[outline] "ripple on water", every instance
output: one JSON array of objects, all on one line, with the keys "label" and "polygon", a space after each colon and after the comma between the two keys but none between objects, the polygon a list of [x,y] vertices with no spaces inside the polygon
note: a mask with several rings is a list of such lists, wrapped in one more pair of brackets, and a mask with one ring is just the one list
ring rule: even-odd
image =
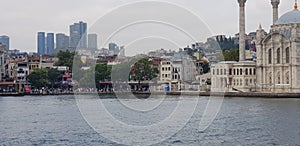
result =
[{"label": "ripple on water", "polygon": [[[246,98],[225,99],[221,109],[218,115],[209,128],[204,131],[199,131],[198,128],[205,105],[204,103],[200,103],[189,123],[181,130],[170,138],[156,145],[159,145],[218,145],[300,145],[300,127],[300,99],[288,99],[282,100]],[[70,96],[60,96],[56,97],[50,96],[46,96],[42,98],[26,96],[21,98],[17,97],[4,98],[0,97],[0,127],[1,131],[0,140],[0,145],[118,145],[104,138],[93,130],[82,117],[76,105],[75,99]],[[119,116],[120,119],[130,121],[135,121],[139,123],[151,124],[148,119],[141,115],[136,116],[126,113],[124,114],[117,99],[106,98],[108,99],[103,99],[114,113]],[[172,103],[179,99],[166,99],[165,110],[164,114],[168,113],[174,108]],[[159,113],[149,112],[149,117],[156,117],[159,119],[165,119],[164,115]],[[117,132],[114,128],[109,132]],[[127,141],[133,141],[129,137]],[[181,100],[191,100],[188,98]],[[125,99],[129,101],[133,99]],[[90,99],[95,101],[95,98]]]}]

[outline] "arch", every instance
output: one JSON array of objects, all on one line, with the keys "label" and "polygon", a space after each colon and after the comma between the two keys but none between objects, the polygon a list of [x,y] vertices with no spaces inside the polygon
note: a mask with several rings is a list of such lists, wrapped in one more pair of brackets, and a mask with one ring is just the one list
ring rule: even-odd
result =
[{"label": "arch", "polygon": [[286,59],[286,63],[290,63],[290,48],[288,46],[285,50],[286,57],[285,55]]},{"label": "arch", "polygon": [[277,64],[281,64],[280,63],[281,58],[280,60],[281,57],[281,52],[280,54],[281,49],[279,47],[276,52],[277,52]]},{"label": "arch", "polygon": [[286,79],[285,84],[290,84],[290,81],[289,72],[286,72],[285,77],[285,81]]},{"label": "arch", "polygon": [[281,79],[280,72],[277,72],[276,76],[277,82],[275,83],[280,84],[281,84]]},{"label": "arch", "polygon": [[268,83],[271,84],[272,84],[272,72],[269,72],[268,77]]},{"label": "arch", "polygon": [[268,64],[272,64],[272,49],[269,49],[268,52]]}]

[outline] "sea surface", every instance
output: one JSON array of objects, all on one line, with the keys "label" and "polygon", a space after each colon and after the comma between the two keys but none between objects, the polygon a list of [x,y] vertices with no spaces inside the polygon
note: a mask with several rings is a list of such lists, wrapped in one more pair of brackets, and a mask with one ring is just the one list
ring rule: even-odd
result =
[{"label": "sea surface", "polygon": [[[109,96],[105,98],[100,98],[102,102],[113,117],[121,121],[132,125],[145,126],[153,124],[163,120],[169,114],[174,110],[178,102],[183,101],[188,101],[192,104],[195,98],[199,98],[199,102],[192,117],[188,121],[182,129],[154,145],[192,145],[201,145],[205,146],[212,145],[300,145],[300,99],[275,99],[253,98],[225,98],[220,109],[217,116],[207,129],[203,131],[199,131],[199,123],[208,101],[210,97],[191,97],[187,96],[182,98],[174,97],[165,97],[162,104],[148,112],[135,111],[131,113],[129,108],[117,99]],[[64,95],[62,96],[43,96],[7,97],[0,97],[0,145],[96,145],[124,145],[104,136],[101,132],[97,131],[83,118],[74,96],[70,95]],[[127,143],[135,141],[134,137],[120,138]],[[87,100],[96,101],[100,100],[99,97],[91,96],[86,96]],[[111,129],[104,132],[113,136],[116,131],[112,125]],[[150,98],[144,101],[149,102],[161,100],[161,96],[156,98]],[[128,98],[125,103],[137,103],[137,99]],[[128,135],[135,135],[133,131]],[[174,121],[174,124],[179,121]],[[158,110],[161,112],[154,112]],[[118,138],[116,133],[116,139]]]}]

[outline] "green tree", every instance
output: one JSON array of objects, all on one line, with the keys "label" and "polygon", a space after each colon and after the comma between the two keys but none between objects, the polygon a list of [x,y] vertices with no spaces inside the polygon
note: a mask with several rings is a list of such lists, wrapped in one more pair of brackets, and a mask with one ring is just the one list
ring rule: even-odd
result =
[{"label": "green tree", "polygon": [[153,64],[152,60],[149,60],[149,58],[142,58],[133,65],[131,71],[131,79],[137,81],[138,81],[140,91],[141,89],[141,83],[139,82],[147,80],[152,80],[152,79],[157,77],[158,73],[158,70],[151,65]]},{"label": "green tree", "polygon": [[47,80],[51,85],[52,89],[54,85],[59,83],[62,79],[62,75],[63,75],[61,72],[56,69],[45,69],[47,74]]},{"label": "green tree", "polygon": [[71,70],[74,64],[75,66],[76,64],[76,68],[80,68],[84,65],[83,64],[81,61],[80,57],[77,53],[69,51],[70,50],[65,50],[67,51],[59,51],[56,55],[56,56],[58,59],[58,61],[54,64],[57,66],[66,66],[70,68]]},{"label": "green tree", "polygon": [[48,81],[47,80],[47,74],[46,70],[37,68],[38,69],[34,69],[34,71],[27,77],[29,82],[33,85],[32,86],[36,87],[36,88],[40,89],[46,85]]},{"label": "green tree", "polygon": [[110,66],[102,64],[97,64],[95,67],[95,77],[96,83],[100,81],[110,81],[111,79],[111,74],[112,66]]},{"label": "green tree", "polygon": [[232,49],[230,50],[222,49],[222,54],[218,55],[217,57],[217,61],[239,61],[239,49]]},{"label": "green tree", "polygon": [[56,69],[44,69],[36,68],[38,69],[34,69],[34,71],[27,77],[29,82],[35,87],[39,89],[43,88],[41,87],[46,87],[51,88],[56,84],[57,84],[61,81],[62,77],[62,73],[60,72]]}]

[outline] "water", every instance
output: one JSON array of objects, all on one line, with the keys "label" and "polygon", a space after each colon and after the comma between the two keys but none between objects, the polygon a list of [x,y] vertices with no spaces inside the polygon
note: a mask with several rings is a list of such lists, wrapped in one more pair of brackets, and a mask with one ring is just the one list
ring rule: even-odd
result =
[{"label": "water", "polygon": [[[197,129],[205,103],[200,103],[197,108],[196,112],[185,127],[171,137],[156,145],[255,145],[300,145],[300,99],[272,99],[250,98],[226,98],[217,117],[207,130],[201,132]],[[35,97],[27,96],[25,97],[0,97],[0,145],[120,145],[105,138],[93,130],[89,125],[82,117],[73,96],[53,96]],[[168,98],[163,106],[163,113],[150,112],[146,113],[157,118],[153,118],[157,120],[150,120],[137,113],[135,114],[129,114],[122,106],[117,99],[112,99],[108,98],[103,100],[108,110],[111,111],[113,116],[125,122],[133,124],[142,125],[152,124],[161,120],[174,109],[174,103],[178,102],[179,98]],[[129,102],[135,102],[135,99],[128,99]],[[115,132],[113,129],[105,132]],[[185,100],[192,100],[188,96]],[[200,100],[207,101],[207,97]],[[95,97],[88,100],[97,100]],[[128,137],[128,141],[134,140]]]}]

